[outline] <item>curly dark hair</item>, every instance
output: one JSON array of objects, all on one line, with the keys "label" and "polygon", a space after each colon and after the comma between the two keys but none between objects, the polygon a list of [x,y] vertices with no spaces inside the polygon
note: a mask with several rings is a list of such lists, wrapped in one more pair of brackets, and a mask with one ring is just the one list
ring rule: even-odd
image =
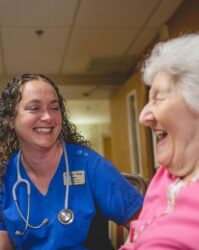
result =
[{"label": "curly dark hair", "polygon": [[39,74],[23,74],[14,78],[9,82],[8,82],[6,86],[2,92],[0,99],[0,160],[0,186],[2,186],[2,177],[5,172],[6,164],[5,164],[8,160],[13,152],[19,149],[19,143],[14,129],[10,125],[14,120],[16,116],[16,106],[20,101],[22,97],[21,94],[21,88],[26,82],[34,80],[40,80],[44,81],[52,86],[55,90],[57,94],[60,109],[62,118],[62,127],[59,138],[68,143],[72,143],[79,144],[89,147],[91,147],[90,142],[77,132],[76,126],[69,121],[68,119],[64,100],[60,93],[58,88],[54,82],[47,77],[43,75]]}]

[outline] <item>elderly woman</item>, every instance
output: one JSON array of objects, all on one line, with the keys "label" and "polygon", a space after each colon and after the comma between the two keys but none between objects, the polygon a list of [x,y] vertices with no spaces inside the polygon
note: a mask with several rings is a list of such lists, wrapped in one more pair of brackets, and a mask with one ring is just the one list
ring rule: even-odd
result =
[{"label": "elderly woman", "polygon": [[199,197],[198,193],[199,187],[199,34],[190,34],[156,45],[150,57],[146,62],[143,69],[143,77],[146,84],[151,86],[149,94],[149,101],[143,109],[140,115],[140,123],[151,128],[152,131],[156,137],[157,162],[161,165],[151,182],[147,191],[142,211],[138,219],[131,224],[130,240],[120,249],[125,250],[147,250],[186,249],[198,250],[199,230]]}]

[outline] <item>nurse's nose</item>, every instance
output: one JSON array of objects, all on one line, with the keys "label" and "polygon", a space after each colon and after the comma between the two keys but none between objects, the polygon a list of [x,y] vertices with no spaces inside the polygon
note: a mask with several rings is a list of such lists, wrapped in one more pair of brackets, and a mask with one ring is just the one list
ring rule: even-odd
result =
[{"label": "nurse's nose", "polygon": [[49,110],[43,110],[41,113],[41,120],[50,120],[51,119],[51,115]]},{"label": "nurse's nose", "polygon": [[154,117],[152,109],[152,106],[150,102],[148,102],[144,107],[141,112],[139,118],[140,125],[141,124],[145,126],[151,126],[154,122]]}]

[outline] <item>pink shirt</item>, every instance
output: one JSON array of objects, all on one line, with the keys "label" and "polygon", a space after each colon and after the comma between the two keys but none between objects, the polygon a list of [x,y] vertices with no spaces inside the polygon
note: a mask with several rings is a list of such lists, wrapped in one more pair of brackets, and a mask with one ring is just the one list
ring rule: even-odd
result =
[{"label": "pink shirt", "polygon": [[[173,249],[178,250],[199,250],[199,180],[193,181],[187,186],[183,186],[175,195],[174,203],[170,202],[172,210],[168,210],[168,204],[170,200],[167,196],[169,187],[179,179],[169,174],[165,167],[160,167],[150,184],[145,197],[143,208],[138,220],[132,222],[130,234],[131,241],[123,246],[120,250],[169,250]],[[137,239],[133,241],[134,236]]]}]

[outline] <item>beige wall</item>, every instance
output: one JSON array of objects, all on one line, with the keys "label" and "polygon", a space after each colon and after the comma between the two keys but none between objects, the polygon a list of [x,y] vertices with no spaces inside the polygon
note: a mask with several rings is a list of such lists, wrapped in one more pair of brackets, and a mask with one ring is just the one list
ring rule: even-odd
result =
[{"label": "beige wall", "polygon": [[103,124],[75,124],[77,127],[78,132],[91,142],[92,146],[92,148],[102,155],[105,156],[104,147],[104,137],[110,137],[110,124],[106,123],[101,123]]},{"label": "beige wall", "polygon": [[[128,119],[127,116],[127,103],[126,98],[129,93],[133,90],[137,90],[138,104],[138,113],[144,105],[147,100],[147,91],[140,77],[139,73],[135,73],[137,74],[132,75],[129,80],[122,85],[114,95],[110,98],[111,120],[112,142],[112,159],[113,163],[117,166],[120,171],[127,172],[131,172],[131,164],[129,144]],[[182,33],[199,32],[199,20],[198,16],[199,6],[199,0],[185,0],[182,5],[168,23],[170,37],[174,37]],[[140,126],[140,136],[142,160],[143,171],[143,175],[150,178],[154,174],[153,165],[151,139],[150,134],[148,130]]]},{"label": "beige wall", "polygon": [[[130,150],[129,143],[130,145],[129,137],[128,122],[128,118],[127,96],[132,90],[136,90],[137,96],[138,104],[137,102],[138,114],[146,101],[147,94],[145,86],[142,83],[139,72],[130,78],[127,82],[123,84],[119,90],[111,97],[110,102],[111,116],[112,124],[111,122],[112,140],[112,153],[113,161],[120,171],[125,172],[131,172],[131,163]],[[147,130],[140,126],[139,128],[142,154],[141,161],[144,166],[149,166],[144,169],[144,175],[148,177],[152,174],[148,172],[150,171],[152,162],[151,159],[151,148],[147,149],[146,144],[146,139],[149,135],[148,136]]]},{"label": "beige wall", "polygon": [[171,37],[175,37],[180,34],[187,33],[195,32],[199,32],[199,1],[197,0],[185,0],[184,2],[173,17],[172,17],[168,23],[169,28],[169,32]]}]

